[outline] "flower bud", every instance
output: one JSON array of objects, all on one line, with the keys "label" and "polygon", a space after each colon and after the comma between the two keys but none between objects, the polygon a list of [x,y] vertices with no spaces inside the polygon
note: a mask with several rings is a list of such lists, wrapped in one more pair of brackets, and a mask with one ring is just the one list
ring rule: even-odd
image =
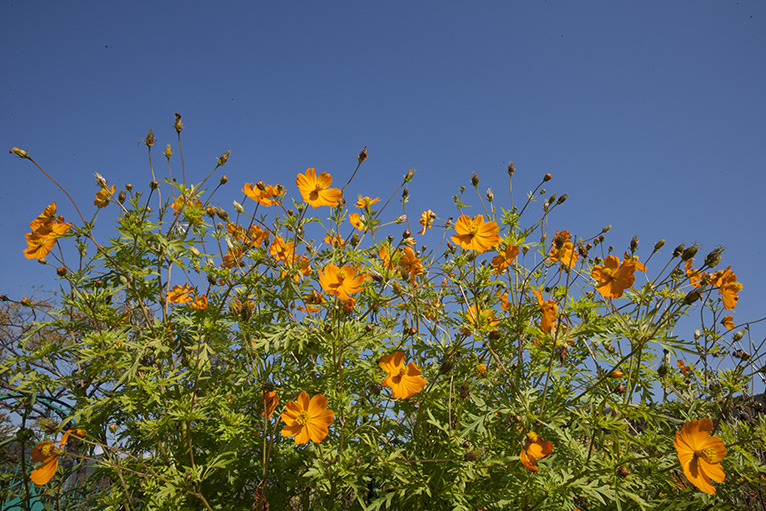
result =
[{"label": "flower bud", "polygon": [[184,127],[182,123],[181,122],[181,116],[179,113],[175,113],[175,116],[176,120],[174,126],[175,130],[179,133],[181,132]]},{"label": "flower bud", "polygon": [[368,158],[367,154],[367,150],[366,145],[358,155],[358,161],[360,165]]},{"label": "flower bud", "polygon": [[630,473],[630,471],[624,466],[620,466],[617,472],[617,473],[619,477],[627,477]]},{"label": "flower bud", "polygon": [[169,161],[173,153],[172,152],[171,145],[169,144],[167,144],[165,149],[164,154]]},{"label": "flower bud", "polygon": [[693,259],[699,249],[699,244],[695,242],[693,245],[684,249],[681,255],[682,261],[687,261]]},{"label": "flower bud", "polygon": [[403,190],[402,194],[402,198],[405,199],[409,196],[409,192],[407,187],[406,186]]},{"label": "flower bud", "polygon": [[150,129],[144,141],[145,145],[150,148],[155,144],[156,140],[152,129]]},{"label": "flower bud", "polygon": [[514,164],[513,162],[509,162],[508,167],[508,175],[511,176],[515,173],[515,169]]},{"label": "flower bud", "polygon": [[665,244],[665,240],[663,239],[655,243],[654,248],[654,252],[656,252],[660,250],[664,245]]},{"label": "flower bud", "polygon": [[484,363],[480,363],[476,365],[476,370],[479,375],[483,377],[487,375],[487,367]]},{"label": "flower bud", "polygon": [[154,180],[150,182],[150,187],[152,190],[156,190],[159,186],[159,183],[155,180]]},{"label": "flower bud", "polygon": [[619,384],[619,385],[615,387],[614,392],[618,394],[624,394],[626,390],[624,385],[623,384]]},{"label": "flower bud", "polygon": [[552,179],[552,175],[550,173],[546,173],[543,179],[544,182],[550,181]]},{"label": "flower bud", "polygon": [[407,218],[406,215],[401,215],[395,219],[395,223],[398,224],[402,224],[406,219]]},{"label": "flower bud", "polygon": [[125,186],[126,190],[130,192],[131,190],[132,192],[133,187],[131,183],[127,183]]},{"label": "flower bud", "polygon": [[118,195],[118,202],[119,200],[120,204],[124,204],[125,201],[127,196],[126,195],[126,191],[121,189]]},{"label": "flower bud", "polygon": [[558,198],[557,203],[559,205],[563,204],[567,199],[569,194],[565,193],[563,195]]},{"label": "flower bud", "polygon": [[471,178],[471,184],[475,187],[477,187],[479,183],[479,179],[477,173],[475,172],[473,172]]},{"label": "flower bud", "polygon": [[695,341],[700,339],[701,335],[701,331],[700,329],[696,329],[693,335],[695,340]]},{"label": "flower bud", "polygon": [[486,194],[486,196],[489,202],[493,202],[494,200],[494,194],[492,189],[490,188],[488,188]]},{"label": "flower bud", "polygon": [[413,169],[412,167],[408,172],[403,178],[405,183],[411,181],[414,175],[415,171],[414,167]]},{"label": "flower bud", "polygon": [[699,290],[695,289],[694,289],[688,293],[683,299],[683,304],[689,306],[691,305],[701,298],[701,294]]},{"label": "flower bud", "polygon": [[221,208],[216,208],[216,213],[219,218],[224,221],[228,221],[229,220],[229,216],[227,212]]},{"label": "flower bud", "polygon": [[210,218],[214,218],[216,214],[216,208],[213,206],[208,206],[205,211],[208,217],[209,216]]},{"label": "flower bud", "polygon": [[20,158],[25,159],[29,159],[29,155],[28,152],[21,149],[17,147],[14,147],[9,150],[9,153],[14,154]]},{"label": "flower bud", "polygon": [[743,338],[745,334],[745,330],[743,329],[733,334],[732,338],[734,342],[738,342],[739,341]]},{"label": "flower bud", "polygon": [[684,243],[682,243],[676,247],[673,252],[672,254],[673,258],[681,256],[686,247]]},{"label": "flower bud", "polygon": [[63,277],[67,274],[67,270],[66,266],[62,266],[58,268],[57,268],[56,272],[58,276]]},{"label": "flower bud", "polygon": [[716,267],[720,263],[721,259],[721,254],[725,247],[717,247],[706,256],[704,261],[705,265],[712,268]]},{"label": "flower bud", "polygon": [[220,182],[219,182],[221,186],[226,184],[228,181],[228,180],[227,176],[223,175],[220,179]]},{"label": "flower bud", "polygon": [[226,164],[229,158],[231,151],[227,150],[218,158],[217,163],[218,166],[222,166]]}]

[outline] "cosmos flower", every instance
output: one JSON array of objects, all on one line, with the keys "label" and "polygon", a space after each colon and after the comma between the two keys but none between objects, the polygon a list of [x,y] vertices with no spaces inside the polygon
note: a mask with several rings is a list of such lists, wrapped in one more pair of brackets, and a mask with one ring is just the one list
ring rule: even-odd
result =
[{"label": "cosmos flower", "polygon": [[281,430],[281,434],[286,437],[290,436],[295,437],[295,443],[299,445],[306,443],[310,440],[315,443],[321,442],[329,432],[329,426],[333,423],[335,412],[326,409],[329,401],[323,394],[316,395],[310,399],[306,392],[302,392],[298,397],[297,401],[291,401],[287,403],[285,410],[281,415],[281,419],[285,422],[286,426]]},{"label": "cosmos flower", "polygon": [[320,284],[324,290],[329,294],[337,296],[340,300],[345,301],[349,299],[351,294],[359,293],[362,289],[358,287],[366,281],[366,275],[362,274],[356,276],[356,271],[353,266],[347,265],[340,268],[332,263],[325,266],[324,271],[318,270]]},{"label": "cosmos flower", "polygon": [[279,397],[276,395],[276,391],[262,391],[262,400],[263,410],[261,416],[267,415],[266,416],[269,421],[279,401]]},{"label": "cosmos flower", "polygon": [[538,303],[543,312],[543,316],[540,325],[541,330],[546,333],[550,333],[555,322],[558,306],[554,301],[542,299],[542,294],[539,290],[532,289],[533,294],[536,296]]},{"label": "cosmos flower", "polygon": [[421,371],[413,361],[406,365],[404,364],[404,354],[398,351],[380,358],[379,367],[388,373],[382,384],[391,388],[392,397],[396,399],[406,399],[421,391],[427,382],[421,375]]},{"label": "cosmos flower", "polygon": [[178,285],[174,286],[168,294],[168,303],[177,303],[181,304],[188,303],[193,301],[192,295],[195,290],[187,283],[182,286]]},{"label": "cosmos flower", "polygon": [[701,491],[711,494],[715,494],[715,489],[710,480],[721,482],[725,480],[725,473],[719,462],[726,456],[726,449],[721,439],[717,437],[709,435],[713,428],[713,424],[710,419],[705,419],[688,421],[676,435],[674,442],[679,462],[687,479]]},{"label": "cosmos flower", "polygon": [[432,228],[433,222],[436,218],[436,214],[430,209],[422,212],[419,222],[422,226],[422,228],[419,232],[422,236],[428,230]]},{"label": "cosmos flower", "polygon": [[546,457],[552,453],[552,443],[549,441],[545,441],[534,432],[529,432],[526,436],[525,445],[520,454],[520,460],[525,467],[531,471],[538,472],[539,470],[536,466],[537,461]]},{"label": "cosmos flower", "polygon": [[374,199],[364,196],[366,197],[360,197],[356,203],[356,207],[359,209],[365,209],[378,202],[381,200],[377,197]]},{"label": "cosmos flower", "polygon": [[550,249],[548,260],[550,262],[559,262],[573,268],[578,260],[579,256],[571,240],[570,241],[571,236],[569,232],[565,230],[560,232],[557,230],[554,239],[553,247]]},{"label": "cosmos flower", "polygon": [[727,315],[722,319],[721,323],[724,327],[730,330],[734,329],[735,325],[732,315]]},{"label": "cosmos flower", "polygon": [[324,172],[317,176],[314,168],[308,168],[305,174],[298,174],[296,178],[296,183],[304,201],[310,205],[315,209],[320,206],[326,206],[335,207],[342,196],[341,190],[336,188],[329,188],[332,183],[332,178],[330,174]]},{"label": "cosmos flower", "polygon": [[475,250],[480,253],[482,253],[494,247],[499,241],[499,237],[497,225],[494,221],[484,222],[483,215],[478,215],[472,219],[467,215],[462,215],[456,222],[455,227],[457,234],[451,236],[451,240],[458,245],[467,250]]},{"label": "cosmos flower", "polygon": [[278,197],[285,193],[285,191],[281,185],[264,185],[262,181],[258,181],[255,186],[250,183],[246,183],[244,187],[241,191],[246,194],[246,196],[257,202],[263,206],[271,206],[278,202]]},{"label": "cosmos flower", "polygon": [[37,463],[42,463],[30,473],[30,478],[36,485],[44,485],[48,483],[56,473],[58,465],[58,459],[63,452],[62,448],[68,440],[70,435],[80,438],[85,436],[84,430],[78,429],[67,430],[60,440],[58,448],[53,442],[41,442],[31,449],[31,461]]},{"label": "cosmos flower", "polygon": [[592,276],[597,282],[596,288],[603,297],[610,298],[617,298],[621,297],[624,291],[632,286],[635,281],[634,273],[636,269],[637,261],[624,260],[621,264],[619,258],[612,256],[607,256],[604,261],[604,265],[595,265],[592,270]]},{"label": "cosmos flower", "polygon": [[115,193],[115,185],[113,185],[109,188],[101,188],[96,194],[96,200],[92,203],[100,209],[105,207],[109,204],[111,196]]},{"label": "cosmos flower", "polygon": [[510,266],[515,262],[515,259],[520,252],[520,247],[510,244],[502,251],[497,254],[497,256],[493,257],[491,263],[493,267],[493,272],[498,275],[502,274]]}]

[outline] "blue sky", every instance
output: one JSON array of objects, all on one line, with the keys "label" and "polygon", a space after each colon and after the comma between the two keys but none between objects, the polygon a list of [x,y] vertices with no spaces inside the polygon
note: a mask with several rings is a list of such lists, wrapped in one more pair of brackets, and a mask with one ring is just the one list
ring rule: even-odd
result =
[{"label": "blue sky", "polygon": [[[499,207],[508,207],[506,167],[514,160],[516,200],[550,171],[549,191],[570,196],[548,224],[587,238],[611,223],[610,243],[621,253],[637,233],[645,260],[657,239],[667,239],[666,254],[678,243],[700,242],[703,254],[720,244],[728,247],[724,257],[744,285],[735,317],[738,322],[766,315],[760,291],[766,287],[763,198],[766,182],[766,3],[753,1],[725,2],[223,2],[212,8],[208,2],[8,2],[0,22],[0,39],[4,53],[0,101],[0,138],[4,147],[24,147],[87,207],[98,189],[92,176],[97,171],[119,187],[128,182],[144,187],[149,181],[145,146],[137,144],[153,127],[160,152],[167,142],[175,147],[174,112],[184,115],[184,153],[189,181],[201,180],[225,149],[233,152],[225,170],[230,182],[226,200],[238,199],[244,182],[282,182],[296,198],[295,175],[309,167],[331,172],[342,184],[354,169],[357,151],[368,145],[369,157],[348,192],[381,197],[393,191],[411,166],[418,170],[410,188],[412,214],[429,207],[441,217],[456,216],[451,197],[478,172],[482,190],[493,187]],[[22,257],[29,222],[55,199],[68,221],[76,216],[59,191],[27,163],[8,155],[0,159],[0,228],[3,238],[0,291],[18,300],[34,285],[55,288],[52,272]]]}]

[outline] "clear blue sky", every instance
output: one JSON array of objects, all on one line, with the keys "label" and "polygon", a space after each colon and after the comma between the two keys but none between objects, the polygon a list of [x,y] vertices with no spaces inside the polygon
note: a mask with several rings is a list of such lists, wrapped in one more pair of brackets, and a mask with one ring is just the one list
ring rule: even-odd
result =
[{"label": "clear blue sky", "polygon": [[[98,188],[92,176],[97,171],[119,187],[128,182],[144,186],[150,181],[142,139],[150,127],[158,137],[157,162],[166,143],[175,143],[174,112],[183,114],[185,156],[189,181],[202,179],[225,149],[233,151],[225,172],[231,180],[223,204],[240,197],[244,182],[282,182],[296,198],[295,175],[309,167],[331,172],[342,183],[355,167],[357,151],[367,145],[370,156],[347,195],[387,195],[412,166],[418,171],[410,187],[413,214],[430,207],[443,219],[456,214],[450,197],[478,171],[482,189],[493,186],[499,206],[508,206],[506,162],[516,162],[515,190],[520,194],[532,189],[544,173],[553,173],[548,192],[569,193],[569,201],[550,220],[550,226],[588,237],[611,223],[610,242],[622,253],[634,233],[640,237],[643,261],[656,240],[667,238],[666,255],[680,242],[700,242],[702,255],[720,243],[728,247],[724,257],[744,285],[735,319],[741,321],[766,316],[762,291],[766,289],[764,212],[766,172],[766,3],[758,1],[590,2],[221,2],[55,2],[3,1],[0,35],[4,57],[0,98],[0,147],[24,147],[88,208]],[[0,199],[0,291],[18,300],[35,284],[55,288],[52,272],[22,256],[29,222],[55,199],[69,221],[76,215],[57,189],[28,163],[2,152]]]}]

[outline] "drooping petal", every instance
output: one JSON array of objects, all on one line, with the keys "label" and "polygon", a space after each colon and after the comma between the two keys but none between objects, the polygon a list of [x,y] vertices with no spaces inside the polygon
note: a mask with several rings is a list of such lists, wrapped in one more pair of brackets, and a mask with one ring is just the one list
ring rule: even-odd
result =
[{"label": "drooping petal", "polygon": [[30,474],[30,478],[36,485],[45,485],[51,480],[57,471],[58,463],[58,456],[54,455],[49,457]]}]

